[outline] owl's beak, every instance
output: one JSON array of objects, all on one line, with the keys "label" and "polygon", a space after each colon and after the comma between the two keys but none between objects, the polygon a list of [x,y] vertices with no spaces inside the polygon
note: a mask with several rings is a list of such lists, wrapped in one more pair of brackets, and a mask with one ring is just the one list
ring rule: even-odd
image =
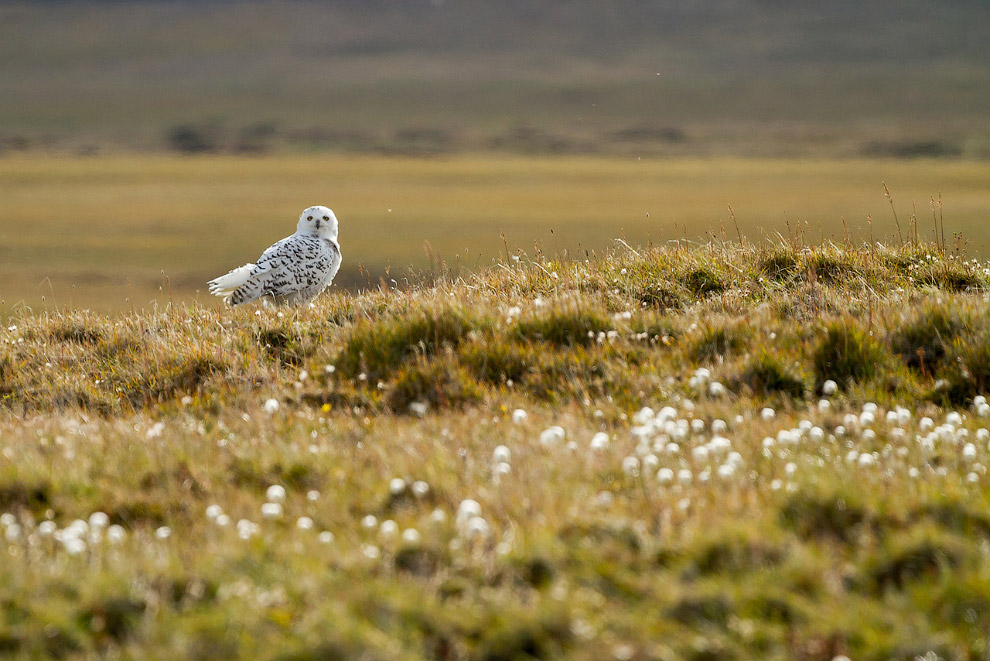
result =
[{"label": "owl's beak", "polygon": [[321,226],[321,222],[323,222],[319,219],[317,219],[316,222],[316,229],[319,230]]}]

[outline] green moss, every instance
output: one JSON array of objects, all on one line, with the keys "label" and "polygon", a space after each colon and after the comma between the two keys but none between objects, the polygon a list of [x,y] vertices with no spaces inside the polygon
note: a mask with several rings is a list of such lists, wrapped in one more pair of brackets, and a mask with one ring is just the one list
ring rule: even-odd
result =
[{"label": "green moss", "polygon": [[933,287],[943,291],[955,293],[983,287],[983,280],[965,264],[956,260],[944,259],[935,261],[925,260],[920,263],[920,267],[914,271],[913,276],[917,285]]},{"label": "green moss", "polygon": [[400,369],[387,396],[388,407],[395,413],[408,413],[412,403],[424,403],[434,410],[440,409],[458,408],[481,401],[482,394],[476,383],[467,371],[457,365],[452,365],[442,361],[432,361],[427,363],[418,363]]},{"label": "green moss", "polygon": [[394,560],[396,569],[402,572],[426,578],[433,576],[447,563],[448,559],[445,553],[439,548],[427,546],[423,547],[413,546],[406,546],[396,552]]},{"label": "green moss", "polygon": [[548,612],[537,616],[526,614],[517,614],[503,618],[486,629],[480,642],[477,657],[481,661],[511,661],[519,659],[543,659],[560,658],[571,642],[573,637],[567,617],[560,613]]},{"label": "green moss", "polygon": [[892,349],[910,368],[929,374],[935,374],[942,365],[954,340],[968,328],[969,322],[959,312],[944,305],[927,305],[894,331],[890,339]]},{"label": "green moss", "polygon": [[809,273],[809,277],[826,284],[847,284],[854,279],[862,275],[861,271],[847,253],[827,251],[817,251],[810,254],[805,261],[805,267]]},{"label": "green moss", "polygon": [[674,288],[660,282],[643,284],[636,289],[635,297],[645,308],[661,311],[679,308],[683,303],[683,299],[679,292]]},{"label": "green moss", "polygon": [[857,503],[835,493],[800,492],[787,499],[780,511],[781,523],[805,538],[832,538],[846,543],[852,540],[861,527],[871,522],[873,517],[869,511]]},{"label": "green moss", "polygon": [[291,366],[300,366],[313,351],[313,347],[308,345],[301,334],[288,331],[281,328],[264,328],[256,331],[256,340],[266,354],[272,359]]},{"label": "green moss", "polygon": [[597,313],[589,310],[575,310],[573,311],[556,311],[519,320],[515,329],[515,336],[519,339],[562,348],[594,344],[597,334],[612,329],[611,323]]},{"label": "green moss", "polygon": [[226,477],[236,485],[248,487],[260,493],[273,484],[278,484],[298,490],[307,490],[321,487],[326,481],[326,475],[310,463],[301,460],[265,462],[253,460],[245,457],[233,457],[226,468]]},{"label": "green moss", "polygon": [[737,574],[765,569],[779,564],[787,555],[786,547],[772,541],[759,538],[753,530],[740,527],[709,534],[708,538],[694,546],[690,552],[693,568],[703,575],[725,573]]},{"label": "green moss", "polygon": [[375,381],[402,367],[413,356],[429,357],[435,355],[444,347],[455,347],[461,343],[475,324],[458,311],[451,309],[440,309],[411,314],[407,317],[379,319],[362,323],[355,327],[335,361],[336,367],[342,374],[353,377],[363,372],[369,381]]},{"label": "green moss", "polygon": [[943,379],[937,386],[933,394],[936,399],[957,405],[970,402],[978,395],[990,393],[990,330],[983,330],[973,335],[958,339],[953,343],[946,361],[948,366],[941,372]]},{"label": "green moss", "polygon": [[540,361],[536,348],[500,338],[490,338],[485,341],[463,345],[459,351],[459,359],[477,380],[491,384],[503,384],[509,381],[521,383]]},{"label": "green moss", "polygon": [[49,335],[51,339],[57,342],[71,342],[89,345],[95,344],[105,338],[105,333],[103,329],[87,325],[75,320],[69,319],[60,319],[52,325],[49,331]]},{"label": "green moss", "polygon": [[889,355],[883,346],[856,323],[849,321],[836,321],[826,326],[824,335],[816,347],[812,356],[812,365],[816,379],[819,384],[830,378],[842,386],[847,386],[852,383],[866,381],[879,375],[887,364]]},{"label": "green moss", "polygon": [[680,279],[683,286],[689,290],[692,294],[698,297],[703,297],[724,292],[727,288],[726,283],[711,270],[706,268],[695,268],[685,273]]},{"label": "green moss", "polygon": [[798,399],[804,398],[806,391],[806,385],[801,377],[795,373],[783,363],[779,357],[773,354],[763,352],[752,357],[736,381],[736,386],[744,386],[755,395],[762,397],[768,397],[776,395]]},{"label": "green moss", "polygon": [[759,262],[757,268],[759,273],[763,276],[775,281],[789,281],[800,275],[800,263],[792,251],[778,250],[763,258]]},{"label": "green moss", "polygon": [[955,570],[962,563],[963,553],[960,543],[951,537],[944,534],[926,530],[917,531],[911,530],[886,541],[869,563],[867,570],[870,584],[875,591],[882,592],[888,590],[903,590],[911,583],[922,580],[931,580]]},{"label": "green moss", "polygon": [[139,624],[140,618],[147,606],[144,602],[128,597],[120,597],[112,596],[93,603],[81,612],[78,617],[81,626],[88,631],[93,632],[96,639],[103,642],[110,641],[121,643],[128,638]]},{"label": "green moss", "polygon": [[708,626],[724,627],[729,617],[734,612],[734,606],[727,595],[717,592],[713,594],[690,595],[683,597],[667,612],[667,616],[676,621],[693,627]]},{"label": "green moss", "polygon": [[37,515],[44,511],[52,503],[52,484],[46,480],[35,480],[27,481],[15,478],[11,479],[5,476],[0,479],[0,510],[9,511],[19,508],[23,508]]},{"label": "green moss", "polygon": [[743,352],[751,335],[750,331],[743,326],[732,326],[721,325],[704,327],[700,338],[694,342],[691,351],[692,359],[699,362],[711,361],[717,358],[724,358]]}]

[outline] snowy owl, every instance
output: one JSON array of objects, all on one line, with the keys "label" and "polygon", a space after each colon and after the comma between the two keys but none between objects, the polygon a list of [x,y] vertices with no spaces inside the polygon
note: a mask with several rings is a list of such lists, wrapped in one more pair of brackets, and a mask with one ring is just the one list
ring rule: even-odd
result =
[{"label": "snowy owl", "polygon": [[277,242],[264,251],[256,263],[246,264],[208,282],[210,293],[221,297],[232,306],[247,303],[266,297],[278,303],[304,303],[312,300],[330,284],[341,264],[341,254],[337,239],[338,223],[333,211],[324,206],[311,206],[301,213],[295,233]]}]

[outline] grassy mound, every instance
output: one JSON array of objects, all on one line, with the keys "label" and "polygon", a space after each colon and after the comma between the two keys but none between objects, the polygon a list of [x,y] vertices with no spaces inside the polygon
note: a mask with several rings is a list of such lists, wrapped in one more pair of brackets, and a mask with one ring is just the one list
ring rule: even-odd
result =
[{"label": "grassy mound", "polygon": [[313,308],[224,310],[194,307],[110,318],[75,311],[14,319],[0,333],[0,524],[8,558],[0,567],[0,650],[21,658],[167,655],[179,658],[691,658],[981,658],[990,624],[990,514],[990,407],[982,396],[990,389],[986,266],[918,246],[867,249],[713,246],[617,253],[591,262],[514,262],[471,277],[420,288],[325,296]]}]

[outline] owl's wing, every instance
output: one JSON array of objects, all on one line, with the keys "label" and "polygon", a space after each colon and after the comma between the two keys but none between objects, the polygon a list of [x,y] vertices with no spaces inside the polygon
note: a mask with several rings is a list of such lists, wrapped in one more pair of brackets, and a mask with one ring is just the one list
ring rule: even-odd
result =
[{"label": "owl's wing", "polygon": [[342,260],[342,255],[339,247],[335,242],[331,242],[327,247],[330,260],[330,264],[325,276],[325,285],[329,285],[339,270]]},{"label": "owl's wing", "polygon": [[240,269],[250,270],[234,290],[229,293],[227,300],[232,305],[238,305],[252,302],[269,293],[270,284],[273,279],[279,278],[280,274],[285,271],[290,258],[292,240],[296,237],[290,236],[277,242],[265,250],[255,264],[246,265]]},{"label": "owl's wing", "polygon": [[327,277],[334,263],[334,255],[325,242],[317,237],[305,235],[295,235],[274,245],[263,253],[255,266],[248,282],[242,286],[243,297],[239,289],[230,300],[234,304],[253,301],[262,296],[284,298],[299,294],[310,297],[321,291],[327,282]]}]

